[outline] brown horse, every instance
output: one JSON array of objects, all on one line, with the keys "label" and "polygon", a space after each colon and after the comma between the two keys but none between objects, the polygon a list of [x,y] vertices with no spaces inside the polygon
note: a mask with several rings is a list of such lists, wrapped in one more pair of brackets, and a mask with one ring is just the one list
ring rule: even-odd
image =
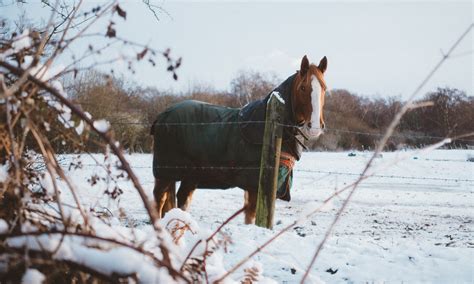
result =
[{"label": "brown horse", "polygon": [[[241,187],[245,192],[245,222],[249,224],[255,221],[258,180],[263,128],[266,104],[271,94],[264,99],[251,103],[241,109],[226,108],[195,101],[186,101],[173,106],[161,113],[153,125],[151,133],[154,137],[154,153],[153,170],[155,178],[154,194],[160,218],[169,209],[164,205],[169,196],[175,197],[175,181],[182,181],[177,194],[178,207],[184,210],[188,208],[195,188],[222,188]],[[282,117],[286,127],[283,135],[282,154],[289,162],[283,163],[289,165],[289,173],[294,162],[300,158],[304,139],[317,138],[324,128],[323,110],[326,87],[324,76],[327,66],[327,60],[324,56],[318,65],[310,64],[305,55],[301,62],[300,70],[290,77],[273,91],[279,94],[285,102],[285,113]],[[289,184],[279,198],[289,200]]]}]

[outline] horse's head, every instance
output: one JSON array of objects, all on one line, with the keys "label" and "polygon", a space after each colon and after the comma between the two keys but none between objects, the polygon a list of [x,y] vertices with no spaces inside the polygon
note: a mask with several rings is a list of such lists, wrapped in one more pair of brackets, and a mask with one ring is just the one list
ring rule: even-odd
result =
[{"label": "horse's head", "polygon": [[318,66],[309,63],[308,59],[305,54],[302,60],[300,69],[297,74],[293,84],[292,92],[293,112],[297,124],[302,126],[304,125],[310,129],[310,138],[316,138],[322,133],[325,126],[323,115],[323,110],[326,87],[324,76],[327,66],[327,58],[323,57]]}]

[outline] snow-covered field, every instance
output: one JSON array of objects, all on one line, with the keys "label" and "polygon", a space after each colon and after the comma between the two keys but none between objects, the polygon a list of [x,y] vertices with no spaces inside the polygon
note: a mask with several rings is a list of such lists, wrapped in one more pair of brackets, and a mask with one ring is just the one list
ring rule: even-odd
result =
[{"label": "snow-covered field", "polygon": [[[385,153],[375,161],[375,175],[362,183],[313,267],[308,283],[321,281],[330,283],[339,282],[432,282],[445,283],[474,282],[474,163],[466,160],[474,155],[473,150],[437,150],[429,153],[419,153],[412,151]],[[336,153],[319,152],[305,153],[296,166],[290,203],[277,200],[274,229],[270,230],[244,224],[242,215],[226,226],[223,231],[232,238],[232,243],[221,260],[225,269],[230,268],[287,225],[318,205],[335,191],[354,181],[372,153],[368,152],[354,152],[355,156],[349,156],[347,152]],[[299,282],[315,251],[346,195],[341,193],[325,210],[314,215],[283,235],[253,258],[263,266],[263,275],[280,283],[292,283]],[[81,169],[69,170],[69,175],[80,190],[86,205],[98,211],[104,210],[118,216],[118,206],[124,208],[127,217],[121,219],[123,225],[146,229],[150,226],[144,209],[138,195],[129,182],[125,181],[119,183],[124,190],[117,203],[104,196],[105,182],[100,182],[93,187],[86,181],[95,173],[100,175],[105,169],[95,165],[93,158],[84,156],[82,160],[85,166]],[[228,190],[196,190],[189,212],[202,230],[211,232],[243,205],[243,191],[237,188]],[[152,154],[134,154],[127,157],[151,199],[153,187]],[[192,240],[186,240],[184,247],[193,247]],[[62,156],[64,162],[72,160],[74,156]],[[93,155],[100,162],[104,161],[102,155]],[[66,200],[70,200],[67,192],[63,192]]]}]

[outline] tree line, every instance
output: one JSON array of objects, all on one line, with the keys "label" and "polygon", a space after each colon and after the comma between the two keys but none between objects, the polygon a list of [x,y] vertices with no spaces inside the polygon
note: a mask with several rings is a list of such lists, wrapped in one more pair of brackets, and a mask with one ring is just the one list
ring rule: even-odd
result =
[{"label": "tree line", "polygon": [[[65,84],[75,103],[96,118],[105,118],[110,122],[117,139],[131,152],[150,152],[152,145],[152,140],[149,134],[150,127],[158,113],[175,103],[188,99],[199,100],[214,104],[232,107],[241,107],[249,102],[264,97],[281,81],[275,76],[251,71],[241,72],[232,79],[229,91],[218,90],[209,86],[196,86],[185,92],[162,91],[152,87],[144,88],[119,77],[114,78],[96,71],[91,71],[74,78],[65,78]],[[353,93],[344,89],[334,89],[326,94],[324,111],[327,130],[317,141],[311,141],[307,144],[310,150],[328,150],[332,151],[353,149],[358,150],[372,150],[404,102],[398,97],[380,98],[371,98]],[[440,141],[439,137],[456,136],[474,131],[474,97],[468,95],[463,91],[453,88],[445,87],[428,92],[419,101],[423,106],[415,108],[405,115],[388,145],[389,150],[404,148],[419,147]],[[467,137],[453,142],[447,147],[466,148],[474,145],[474,138]],[[85,146],[88,150],[95,151],[94,139],[89,139]],[[68,146],[57,141],[56,147],[68,152]]]}]

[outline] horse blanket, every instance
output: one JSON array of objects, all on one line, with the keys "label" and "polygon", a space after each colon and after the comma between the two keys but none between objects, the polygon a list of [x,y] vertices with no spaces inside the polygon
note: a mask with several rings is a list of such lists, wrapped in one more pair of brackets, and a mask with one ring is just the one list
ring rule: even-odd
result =
[{"label": "horse blanket", "polygon": [[[184,101],[174,105],[159,114],[152,127],[151,133],[154,137],[154,147],[153,170],[155,178],[159,178],[178,181],[183,180],[195,181],[198,188],[228,188],[232,187],[249,188],[257,188],[258,184],[266,105],[269,96],[263,99],[249,104],[241,109],[219,106],[192,100]],[[279,172],[277,197],[289,201],[294,160],[299,158],[301,154],[301,148],[294,149],[297,143],[288,149],[288,140],[284,138],[282,152],[287,154],[282,155]],[[283,94],[284,100],[290,102],[289,94]]]}]

